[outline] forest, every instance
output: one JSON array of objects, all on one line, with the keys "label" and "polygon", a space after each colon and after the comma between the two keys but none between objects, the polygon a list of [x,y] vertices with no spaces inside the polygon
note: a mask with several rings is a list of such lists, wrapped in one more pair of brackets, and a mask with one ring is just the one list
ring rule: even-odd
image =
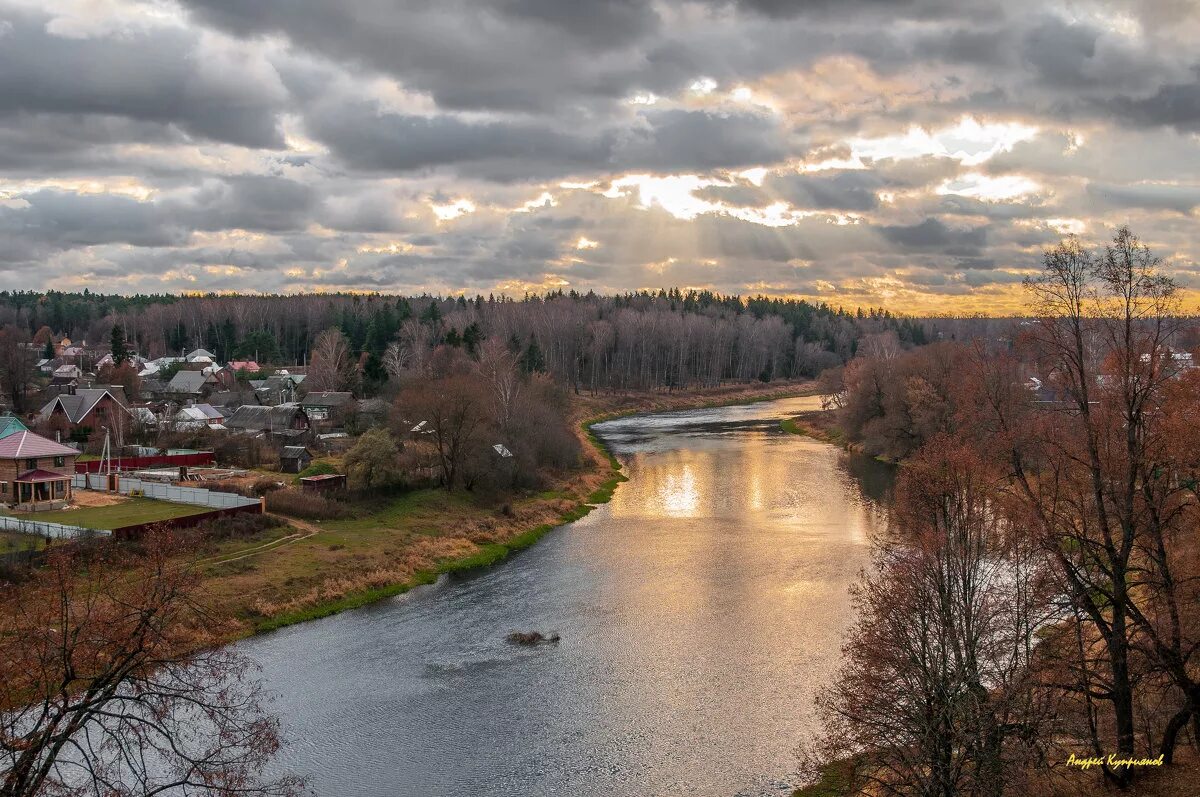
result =
[{"label": "forest", "polygon": [[374,294],[151,296],[122,297],[88,293],[0,293],[0,324],[14,337],[33,336],[42,329],[93,343],[106,340],[115,324],[136,353],[152,358],[204,347],[220,360],[255,359],[266,364],[307,364],[320,334],[331,327],[342,331],[350,354],[361,361],[364,393],[373,394],[406,363],[423,361],[441,344],[462,348],[472,355],[484,338],[502,341],[532,371],[546,371],[574,390],[613,390],[710,386],[726,380],[763,380],[811,376],[853,357],[861,336],[890,330],[907,345],[919,345],[938,334],[938,323],[898,317],[884,310],[850,310],[798,300],[722,296],[710,292],[673,290],[607,295],[556,292],[522,297],[403,297]]}]

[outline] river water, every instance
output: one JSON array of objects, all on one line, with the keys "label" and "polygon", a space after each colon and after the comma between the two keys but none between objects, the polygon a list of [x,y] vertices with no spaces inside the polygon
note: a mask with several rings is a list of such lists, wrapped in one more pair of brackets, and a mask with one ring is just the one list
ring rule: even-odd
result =
[{"label": "river water", "polygon": [[[289,741],[274,766],[308,777],[318,795],[381,797],[541,797],[785,796],[796,782],[797,744],[814,728],[813,693],[837,669],[840,639],[851,620],[847,589],[868,557],[870,536],[883,526],[890,468],[778,429],[778,419],[815,406],[815,399],[792,399],[746,406],[631,417],[595,427],[622,462],[630,481],[619,486],[612,501],[492,569],[453,578],[368,607],[254,638],[240,645],[262,666]],[[509,631],[531,629],[561,633],[562,643],[522,649],[504,641]]]}]

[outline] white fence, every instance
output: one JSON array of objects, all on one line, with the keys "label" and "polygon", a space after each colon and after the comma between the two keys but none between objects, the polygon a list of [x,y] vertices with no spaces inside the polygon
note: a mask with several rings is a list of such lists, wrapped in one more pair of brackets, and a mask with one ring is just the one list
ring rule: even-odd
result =
[{"label": "white fence", "polygon": [[0,529],[43,537],[49,537],[57,539],[72,538],[95,535],[100,536],[110,535],[111,531],[89,529],[81,527],[23,519],[7,516],[0,516]]},{"label": "white fence", "polygon": [[[232,508],[260,504],[259,500],[232,493],[214,491],[204,488],[183,487],[126,477],[118,477],[118,491],[125,495],[135,494],[160,500],[218,509]],[[76,474],[73,478],[73,486],[78,489],[107,489],[107,476],[103,474]]]}]

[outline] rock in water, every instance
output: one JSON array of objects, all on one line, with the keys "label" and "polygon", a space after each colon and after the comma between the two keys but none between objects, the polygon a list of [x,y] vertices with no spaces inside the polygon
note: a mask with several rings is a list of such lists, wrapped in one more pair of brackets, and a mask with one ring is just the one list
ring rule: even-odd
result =
[{"label": "rock in water", "polygon": [[560,641],[560,637],[557,633],[547,636],[537,631],[528,631],[526,632],[512,632],[507,637],[507,641],[514,644],[529,646],[536,645],[543,642],[550,643],[556,643]]}]

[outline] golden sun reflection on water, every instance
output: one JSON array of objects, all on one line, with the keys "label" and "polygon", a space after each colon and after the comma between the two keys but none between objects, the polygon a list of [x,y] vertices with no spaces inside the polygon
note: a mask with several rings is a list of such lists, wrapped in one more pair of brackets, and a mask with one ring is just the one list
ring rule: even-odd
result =
[{"label": "golden sun reflection on water", "polygon": [[661,484],[658,499],[661,504],[665,514],[672,517],[687,517],[694,516],[699,506],[699,490],[697,489],[694,468],[690,465],[685,465],[679,474],[668,474]]}]

